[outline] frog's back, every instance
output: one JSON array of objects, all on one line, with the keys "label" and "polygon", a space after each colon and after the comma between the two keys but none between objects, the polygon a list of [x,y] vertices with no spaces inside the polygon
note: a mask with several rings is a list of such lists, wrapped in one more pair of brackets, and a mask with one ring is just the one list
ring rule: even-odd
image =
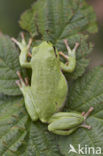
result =
[{"label": "frog's back", "polygon": [[[43,51],[41,58],[39,55],[35,55],[34,59],[32,61],[33,71],[32,76],[32,80],[31,84],[32,88],[31,88],[32,90],[35,102],[36,111],[37,111],[39,115],[40,113],[39,117],[41,120],[45,122],[46,120],[47,119],[61,107],[62,103],[65,99],[65,98],[67,91],[67,85],[64,77],[61,72],[60,68],[60,64],[58,60],[55,55],[56,54],[49,53],[45,51],[44,53]],[[58,96],[58,92],[61,92],[58,87],[60,86],[60,82],[61,80],[64,81],[63,85],[65,85],[60,88],[64,90],[64,93],[60,95],[60,97]],[[62,100],[62,101],[60,100],[61,98]],[[61,101],[61,103],[58,102]]]}]

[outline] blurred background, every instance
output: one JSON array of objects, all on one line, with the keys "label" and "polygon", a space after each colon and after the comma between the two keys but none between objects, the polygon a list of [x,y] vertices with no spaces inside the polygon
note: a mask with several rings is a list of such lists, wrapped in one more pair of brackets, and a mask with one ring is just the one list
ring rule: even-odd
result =
[{"label": "blurred background", "polygon": [[17,36],[19,31],[20,31],[20,28],[18,23],[21,13],[27,9],[30,8],[31,4],[35,1],[33,0],[0,0],[0,31],[2,31],[2,32],[11,36],[17,37],[15,36]]},{"label": "blurred background", "polygon": [[[11,36],[17,37],[18,33],[20,32],[20,28],[18,23],[21,13],[27,9],[30,8],[31,4],[35,1],[33,0],[0,0],[0,31],[1,31],[5,34],[7,34]],[[94,44],[95,42],[95,46],[93,52],[91,56],[92,60],[90,65],[91,67],[95,65],[102,64],[103,64],[103,31],[103,0],[87,0],[88,3],[93,6],[94,9],[96,13],[98,26],[99,27],[99,31],[95,35],[91,35],[90,41],[91,40]]]},{"label": "blurred background", "polygon": [[93,50],[93,52],[91,56],[92,60],[90,65],[91,67],[95,65],[102,65],[103,67],[103,0],[87,0],[88,3],[93,6],[94,10],[96,14],[98,27],[98,33],[95,33],[97,34],[91,36],[91,40],[94,44],[95,46]]}]

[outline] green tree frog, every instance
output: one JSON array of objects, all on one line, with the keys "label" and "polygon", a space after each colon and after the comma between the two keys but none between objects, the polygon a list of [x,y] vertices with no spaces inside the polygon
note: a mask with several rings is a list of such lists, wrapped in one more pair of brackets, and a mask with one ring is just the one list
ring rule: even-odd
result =
[{"label": "green tree frog", "polygon": [[[24,97],[26,110],[33,121],[39,120],[44,123],[48,123],[48,130],[56,134],[61,135],[69,135],[74,132],[77,128],[82,127],[89,128],[90,130],[91,126],[85,124],[84,122],[93,109],[92,106],[87,113],[82,112],[82,114],[74,112],[61,112],[62,107],[63,108],[67,94],[68,90],[68,87],[67,82],[63,74],[63,71],[68,72],[73,72],[75,68],[76,64],[76,49],[78,48],[79,44],[80,43],[76,43],[74,49],[71,50],[67,42],[67,40],[64,40],[68,53],[68,55],[66,55],[54,49],[52,44],[46,41],[42,41],[42,42],[39,46],[35,47],[32,48],[32,53],[29,53],[29,49],[32,41],[30,38],[28,45],[26,42],[23,33],[22,35],[22,41],[20,42],[13,38],[12,39],[19,47],[21,51],[19,58],[20,64],[22,67],[27,68],[31,68],[32,70],[31,85],[29,85],[28,80],[26,77],[24,81],[23,79],[20,72],[18,70],[17,73],[19,78],[20,79],[16,82],[19,87]],[[66,63],[61,62],[59,57],[60,55],[66,59]],[[28,62],[28,54],[31,58],[30,62],[29,60]]]}]

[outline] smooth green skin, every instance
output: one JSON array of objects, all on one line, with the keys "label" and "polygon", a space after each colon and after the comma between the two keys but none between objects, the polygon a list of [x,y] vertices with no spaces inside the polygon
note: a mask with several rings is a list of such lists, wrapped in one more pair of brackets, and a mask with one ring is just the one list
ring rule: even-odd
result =
[{"label": "smooth green skin", "polygon": [[27,61],[28,48],[26,43],[24,39],[20,44],[18,41],[19,48],[21,49],[21,53],[19,57],[20,62],[21,66],[27,68],[31,68],[32,70],[31,86],[26,86],[21,79],[22,87],[20,87],[20,88],[24,96],[26,108],[32,120],[35,121],[39,119],[44,123],[48,123],[48,130],[56,134],[63,135],[68,135],[75,131],[84,121],[84,117],[80,114],[76,113],[72,113],[60,112],[60,111],[63,107],[65,102],[68,90],[68,88],[66,80],[62,72],[63,71],[69,72],[73,72],[75,68],[76,64],[75,47],[73,50],[69,49],[67,59],[68,57],[69,64],[65,64],[61,62],[59,56],[58,51],[54,52],[54,48],[53,48],[52,44],[45,41],[43,42],[38,46],[33,48],[32,51],[32,57],[30,62]]}]

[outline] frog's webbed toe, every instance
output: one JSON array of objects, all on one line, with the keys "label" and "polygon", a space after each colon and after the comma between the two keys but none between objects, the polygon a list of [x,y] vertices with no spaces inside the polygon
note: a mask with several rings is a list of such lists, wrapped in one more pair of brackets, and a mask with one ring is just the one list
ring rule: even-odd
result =
[{"label": "frog's webbed toe", "polygon": [[76,51],[79,46],[79,44],[80,43],[76,42],[74,47],[72,51],[70,47],[69,47],[67,39],[64,39],[64,42],[68,51],[68,55],[71,55],[71,53]]},{"label": "frog's webbed toe", "polygon": [[23,32],[21,32],[20,36],[21,34],[21,42],[20,42],[14,38],[12,37],[11,39],[21,50],[25,47],[27,47],[28,51],[30,49],[32,42],[32,38],[29,39],[28,43],[26,43],[25,37]]},{"label": "frog's webbed toe", "polygon": [[91,107],[90,108],[87,113],[83,112],[82,111],[82,116],[84,116],[85,121],[87,118],[91,113],[94,109],[95,108]]},{"label": "frog's webbed toe", "polygon": [[90,108],[87,113],[83,112],[82,111],[82,115],[84,118],[84,123],[79,127],[88,128],[86,129],[91,129],[92,127],[91,126],[86,124],[85,122],[88,117],[94,109],[95,108],[91,107]]}]

